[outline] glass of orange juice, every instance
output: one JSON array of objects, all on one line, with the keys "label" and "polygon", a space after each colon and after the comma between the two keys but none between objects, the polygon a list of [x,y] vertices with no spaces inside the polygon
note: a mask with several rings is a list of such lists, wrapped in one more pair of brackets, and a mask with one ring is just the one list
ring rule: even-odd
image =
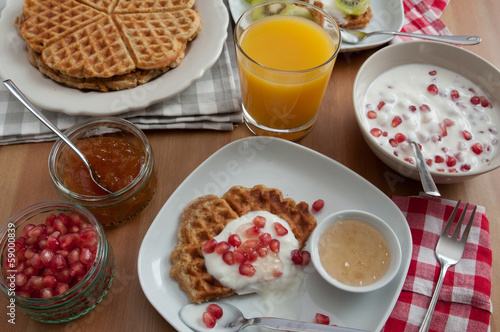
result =
[{"label": "glass of orange juice", "polygon": [[241,16],[236,25],[234,36],[241,86],[243,113],[246,125],[254,134],[279,137],[290,140],[298,140],[308,133],[314,125],[341,43],[339,28],[334,19],[321,9],[304,1],[265,1],[250,8]]}]

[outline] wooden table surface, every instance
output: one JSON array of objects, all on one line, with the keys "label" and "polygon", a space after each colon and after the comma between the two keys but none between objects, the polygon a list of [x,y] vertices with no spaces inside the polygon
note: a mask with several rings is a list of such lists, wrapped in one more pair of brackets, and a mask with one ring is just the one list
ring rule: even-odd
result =
[{"label": "wooden table surface", "polygon": [[[154,218],[172,193],[195,168],[216,151],[230,142],[252,135],[243,124],[230,132],[200,131],[148,131],[147,135],[153,147],[159,172],[159,183],[156,195],[151,203],[139,217],[125,225],[106,231],[116,256],[116,275],[109,293],[95,309],[78,320],[63,324],[45,324],[34,321],[17,312],[15,326],[7,322],[6,310],[7,300],[0,296],[0,330],[5,331],[168,331],[174,330],[149,303],[140,286],[137,269],[137,257],[142,240]],[[316,124],[311,133],[297,143],[315,150],[341,163],[359,174],[388,195],[417,195],[421,189],[420,182],[408,179],[396,182],[387,182],[387,175],[396,174],[375,157],[363,140],[355,120],[351,97],[354,78],[360,66],[377,49],[339,55],[330,84]],[[0,147],[0,219],[2,224],[18,211],[36,202],[59,198],[51,184],[47,167],[47,158],[53,143],[35,143]],[[500,1],[461,0],[450,2],[441,18],[453,34],[476,34],[482,37],[482,44],[465,47],[500,68],[500,40],[497,35],[500,30]],[[493,254],[493,307],[498,310],[500,306],[500,247],[500,207],[499,201],[500,169],[465,182],[457,184],[439,185],[439,189],[445,198],[460,199],[485,206],[490,223]],[[492,315],[492,331],[500,330],[500,314]]]}]

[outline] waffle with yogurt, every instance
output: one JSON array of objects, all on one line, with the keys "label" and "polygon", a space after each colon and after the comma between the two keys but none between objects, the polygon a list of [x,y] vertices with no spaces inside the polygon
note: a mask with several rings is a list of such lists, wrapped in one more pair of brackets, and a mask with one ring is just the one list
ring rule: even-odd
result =
[{"label": "waffle with yogurt", "polygon": [[191,302],[200,303],[233,295],[236,291],[224,286],[207,272],[204,262],[204,258],[201,248],[204,243],[220,233],[229,222],[251,211],[268,211],[287,221],[299,243],[300,250],[304,247],[309,237],[316,226],[316,219],[310,214],[308,204],[304,202],[296,203],[292,198],[284,198],[280,190],[273,188],[268,188],[262,185],[258,185],[251,188],[247,188],[240,186],[234,186],[221,197],[214,195],[208,195],[197,198],[188,204],[182,213],[178,233],[178,244],[171,253],[170,258],[172,265],[169,275],[178,282],[180,288],[186,292]]},{"label": "waffle with yogurt", "polygon": [[23,12],[16,20],[18,31],[27,44],[30,62],[45,75],[58,82],[74,88],[105,91],[127,89],[144,83],[179,65],[184,57],[187,44],[196,37],[201,28],[202,22],[198,12],[192,8],[195,0],[25,0]]}]

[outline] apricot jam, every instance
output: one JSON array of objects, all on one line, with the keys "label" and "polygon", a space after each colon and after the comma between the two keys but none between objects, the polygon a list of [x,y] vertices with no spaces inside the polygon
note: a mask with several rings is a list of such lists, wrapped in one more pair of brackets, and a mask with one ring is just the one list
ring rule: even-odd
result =
[{"label": "apricot jam", "polygon": [[91,179],[90,175],[83,163],[71,149],[61,140],[57,140],[49,156],[49,168],[52,181],[60,196],[65,199],[73,201],[88,209],[103,226],[117,225],[132,219],[137,215],[149,204],[155,193],[157,184],[157,177],[152,149],[144,133],[133,124],[123,119],[109,118],[93,118],[78,124],[67,130],[66,134],[87,158],[101,179],[101,183],[113,193],[109,194],[100,189]]}]

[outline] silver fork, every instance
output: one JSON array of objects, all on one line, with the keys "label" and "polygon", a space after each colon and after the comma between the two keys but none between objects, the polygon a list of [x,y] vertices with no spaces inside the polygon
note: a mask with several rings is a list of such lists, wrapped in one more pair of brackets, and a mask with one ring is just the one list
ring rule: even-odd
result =
[{"label": "silver fork", "polygon": [[474,208],[469,219],[465,230],[459,240],[458,238],[467,210],[469,203],[466,204],[460,217],[452,236],[449,235],[455,217],[461,202],[459,199],[441,234],[435,249],[436,256],[441,266],[440,274],[429,306],[419,331],[420,332],[428,331],[443,282],[448,268],[458,263],[462,256],[476,211],[476,205]]}]

